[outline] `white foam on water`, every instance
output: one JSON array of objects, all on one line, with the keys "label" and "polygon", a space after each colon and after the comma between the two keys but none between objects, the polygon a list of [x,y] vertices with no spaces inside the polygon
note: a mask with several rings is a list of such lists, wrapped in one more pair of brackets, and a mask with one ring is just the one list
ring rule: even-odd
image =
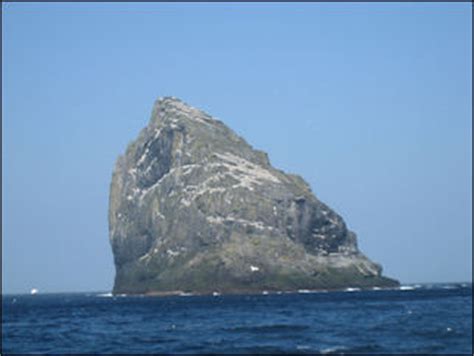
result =
[{"label": "white foam on water", "polygon": [[344,291],[349,292],[360,291],[360,288],[354,288],[350,287],[345,289],[344,290]]},{"label": "white foam on water", "polygon": [[399,290],[414,290],[415,288],[416,287],[412,286],[403,285],[399,287]]},{"label": "white foam on water", "polygon": [[324,349],[323,349],[319,352],[322,354],[324,354],[338,352],[338,353],[343,351],[346,350],[346,347],[332,347]]},{"label": "white foam on water", "polygon": [[98,294],[95,296],[100,297],[113,297],[113,295],[110,291],[109,293]]},{"label": "white foam on water", "polygon": [[311,293],[311,291],[306,289],[302,289],[298,290],[298,293],[306,294],[307,293]]},{"label": "white foam on water", "polygon": [[297,345],[296,348],[298,350],[306,350],[310,349],[310,346],[306,345]]},{"label": "white foam on water", "polygon": [[456,286],[450,285],[445,285],[441,287],[444,289],[456,289]]}]

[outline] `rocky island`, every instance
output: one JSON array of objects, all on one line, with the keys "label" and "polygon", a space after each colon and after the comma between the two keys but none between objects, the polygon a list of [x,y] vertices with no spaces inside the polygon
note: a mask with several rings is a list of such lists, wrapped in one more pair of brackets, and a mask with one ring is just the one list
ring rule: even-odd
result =
[{"label": "rocky island", "polygon": [[355,234],[348,229],[342,217],[316,198],[308,184],[299,176],[273,168],[266,153],[255,149],[220,121],[172,96],[156,100],[149,123],[117,160],[110,188],[109,217],[109,230],[116,271],[113,293],[137,294],[210,293],[252,293],[266,291],[293,291],[300,290],[383,287],[397,286],[399,282],[383,276],[381,266],[371,261],[358,250]]}]

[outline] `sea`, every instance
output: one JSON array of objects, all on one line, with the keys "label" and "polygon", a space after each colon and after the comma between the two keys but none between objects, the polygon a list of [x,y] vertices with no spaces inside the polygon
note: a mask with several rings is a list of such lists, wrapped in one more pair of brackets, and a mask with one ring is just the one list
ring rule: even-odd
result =
[{"label": "sea", "polygon": [[113,296],[109,293],[96,293],[9,295],[2,295],[2,355],[34,353],[75,354],[179,354],[183,353],[246,354],[268,353],[313,354],[391,354],[411,353],[434,354],[472,354],[472,283],[405,285],[395,289],[359,290],[355,288],[332,292],[302,290],[295,293],[264,293],[257,295],[220,295],[198,296],[190,295],[158,297],[146,296]]}]

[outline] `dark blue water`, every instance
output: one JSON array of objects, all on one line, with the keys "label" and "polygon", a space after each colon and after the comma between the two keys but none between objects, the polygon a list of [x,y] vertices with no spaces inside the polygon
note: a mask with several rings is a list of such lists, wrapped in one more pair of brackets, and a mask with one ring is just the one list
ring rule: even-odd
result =
[{"label": "dark blue water", "polygon": [[121,297],[112,297],[96,294],[9,295],[2,298],[2,353],[244,353],[451,353],[472,354],[472,283],[455,285],[431,285],[418,286],[413,289],[292,294],[232,296]]}]

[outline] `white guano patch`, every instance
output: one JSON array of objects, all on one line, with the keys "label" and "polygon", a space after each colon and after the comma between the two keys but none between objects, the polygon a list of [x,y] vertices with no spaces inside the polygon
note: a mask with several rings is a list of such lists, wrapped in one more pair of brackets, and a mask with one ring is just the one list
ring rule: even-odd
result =
[{"label": "white guano patch", "polygon": [[181,253],[178,251],[174,251],[170,249],[167,249],[166,254],[167,252],[168,256],[174,257],[179,255]]},{"label": "white guano patch", "polygon": [[148,166],[144,171],[144,174],[148,174],[152,168],[152,167],[155,161],[156,163],[157,159],[155,156],[150,162]]},{"label": "white guano patch", "polygon": [[[191,164],[180,166],[173,168],[159,179],[158,181],[149,187],[138,192],[134,192],[134,195],[138,195],[140,201],[151,191],[160,185],[167,178],[174,175],[187,175],[197,168],[202,168],[206,169],[223,167],[228,171],[215,173],[199,184],[186,186],[183,191],[184,196],[181,202],[186,207],[190,206],[192,201],[204,194],[223,193],[231,189],[244,188],[253,191],[255,186],[274,183],[274,184],[281,183],[280,179],[274,174],[268,170],[256,164],[228,152],[224,153],[215,153],[215,156],[221,160],[204,164]],[[217,184],[227,177],[231,177],[238,182],[230,187],[211,186]],[[231,202],[227,197],[226,203],[230,204]],[[274,214],[278,213],[274,207]]]},{"label": "white guano patch", "polygon": [[141,200],[151,191],[153,190],[161,184],[161,182],[169,176],[174,174],[175,171],[181,167],[178,167],[170,169],[170,171],[165,174],[155,183],[149,187],[145,189],[141,190],[139,198]]},{"label": "white guano patch", "polygon": [[136,166],[138,166],[142,164],[146,158],[149,152],[149,148],[147,147],[144,151],[140,158],[139,159],[136,164]]},{"label": "white guano patch", "polygon": [[156,211],[156,215],[157,217],[162,219],[165,220],[165,216],[159,211]]},{"label": "white guano patch", "polygon": [[259,267],[251,265],[250,264],[250,268],[251,272],[255,272],[259,271]]},{"label": "white guano patch", "polygon": [[209,121],[213,120],[212,118],[200,110],[193,107],[185,104],[179,101],[172,101],[169,103],[172,107],[172,113],[179,113],[183,114],[187,118],[194,121],[207,125],[212,125]]},{"label": "white guano patch", "polygon": [[187,199],[184,196],[183,199],[182,197],[180,201],[181,203],[181,204],[187,207],[189,207],[191,205],[191,201]]},{"label": "white guano patch", "polygon": [[[176,174],[186,175],[190,173],[194,169],[202,165],[196,164],[190,164],[188,165],[179,166],[171,169],[159,179],[159,180],[149,187],[140,191],[139,200],[142,201],[147,194],[152,191],[156,188],[166,179]],[[191,205],[190,204],[190,200],[186,198],[182,203],[187,206]],[[189,186],[185,188],[185,194],[187,189],[193,190],[193,186]],[[170,196],[177,194],[173,191]]]},{"label": "white guano patch", "polygon": [[218,217],[212,216],[208,216],[206,219],[209,223],[214,224],[219,224],[223,223],[225,219],[221,217],[217,216]]},{"label": "white guano patch", "polygon": [[243,187],[252,191],[254,189],[253,185],[261,185],[267,183],[281,183],[280,179],[268,170],[243,158],[237,156],[228,152],[224,153],[215,153],[215,155],[223,161],[216,164],[219,164],[226,167],[228,170],[227,174],[228,174],[240,182],[231,188]]},{"label": "white guano patch", "polygon": [[139,258],[139,261],[143,261],[144,260],[148,261],[152,256],[154,254],[158,253],[159,250],[156,246],[154,249],[148,252]]},{"label": "white guano patch", "polygon": [[157,128],[154,133],[153,140],[157,139],[161,133],[161,128]]},{"label": "white guano patch", "polygon": [[209,216],[205,218],[209,223],[214,224],[222,224],[225,222],[231,222],[239,224],[245,226],[250,226],[255,228],[259,230],[274,230],[273,226],[269,226],[260,221],[251,221],[243,219],[233,217],[233,216],[222,217],[218,216]]}]

